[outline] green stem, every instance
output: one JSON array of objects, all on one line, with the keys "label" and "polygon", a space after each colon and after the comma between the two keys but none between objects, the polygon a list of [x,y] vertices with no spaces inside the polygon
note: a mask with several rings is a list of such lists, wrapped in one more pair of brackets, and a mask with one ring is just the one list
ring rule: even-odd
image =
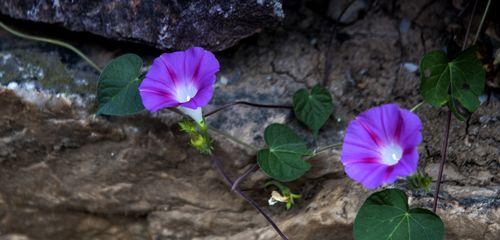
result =
[{"label": "green stem", "polygon": [[83,53],[79,50],[73,46],[67,43],[58,40],[41,37],[34,36],[22,33],[11,28],[6,25],[2,22],[0,20],[0,27],[7,31],[8,32],[18,37],[30,40],[48,43],[66,48],[72,51],[85,60],[85,61],[99,72],[102,72],[102,69],[99,67],[89,58]]},{"label": "green stem", "polygon": [[418,108],[424,104],[424,101],[423,101],[419,103],[409,110],[412,112],[415,112]]},{"label": "green stem", "polygon": [[286,192],[290,192],[289,188],[287,187],[283,184],[277,181],[273,180],[271,181],[270,181],[266,183],[265,183],[264,187],[267,187],[273,185],[277,187],[280,191],[282,194]]},{"label": "green stem", "polygon": [[477,31],[475,36],[473,44],[475,44],[478,38],[480,33],[486,17],[489,10],[490,4],[491,4],[491,0],[488,0],[488,2],[482,17]]},{"label": "green stem", "polygon": [[480,0],[475,0],[473,8],[471,12],[471,19],[470,17],[466,32],[463,43],[462,48],[463,51],[466,47],[472,24],[475,12],[476,12],[477,5],[479,1]]},{"label": "green stem", "polygon": [[319,153],[329,149],[337,147],[342,146],[342,143],[337,143],[329,145],[322,147],[318,147],[315,151],[314,149],[313,156],[319,154]]}]

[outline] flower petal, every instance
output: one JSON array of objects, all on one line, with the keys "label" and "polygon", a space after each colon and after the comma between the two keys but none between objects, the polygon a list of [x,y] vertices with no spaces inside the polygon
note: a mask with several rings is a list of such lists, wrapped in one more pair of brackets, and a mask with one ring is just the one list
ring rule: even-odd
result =
[{"label": "flower petal", "polygon": [[380,153],[373,149],[376,148],[370,148],[351,140],[351,142],[345,141],[343,147],[341,156],[341,160],[344,166],[355,163],[380,163]]},{"label": "flower petal", "polygon": [[181,106],[181,107],[176,108],[178,109],[183,113],[187,115],[197,122],[197,123],[201,123],[203,120],[202,109],[199,107],[195,109],[187,108]]},{"label": "flower petal", "polygon": [[180,51],[172,53],[166,53],[156,58],[142,83],[139,88],[144,106],[149,110],[154,112],[166,107],[174,107],[181,106],[193,109],[205,106],[212,98],[214,85],[216,78],[215,74],[219,71],[219,63],[212,53],[199,47],[194,47],[184,51]]},{"label": "flower petal", "polygon": [[398,105],[394,104],[386,104],[378,107],[374,107],[360,114],[357,118],[358,122],[369,132],[373,132],[369,135],[376,135],[370,137],[378,139],[379,145],[389,143],[393,140],[396,135],[399,124],[401,124],[400,120],[399,109]]},{"label": "flower petal", "polygon": [[400,135],[400,143],[403,148],[410,148],[415,147],[422,142],[422,136],[421,132],[423,127],[421,121],[417,115],[410,111],[405,109],[400,109],[401,116],[403,121],[402,127]]},{"label": "flower petal", "polygon": [[360,121],[358,117],[356,119],[350,122],[346,130],[346,134],[344,140],[344,146],[349,145],[355,145],[365,149],[377,152],[376,148],[377,149],[380,144],[382,144],[380,138],[376,134],[376,133],[370,130],[367,125]]},{"label": "flower petal", "polygon": [[144,107],[150,111],[155,112],[162,108],[169,107],[174,107],[178,105],[178,103],[172,95],[170,89],[168,85],[165,81],[157,80],[147,77],[142,81],[139,87],[139,91]]},{"label": "flower petal", "polygon": [[159,63],[163,65],[162,70],[162,77],[167,80],[171,81],[173,88],[181,85],[185,85],[188,80],[185,76],[184,64],[185,60],[185,51],[179,51],[177,52],[169,53],[165,53],[156,59],[158,59]]},{"label": "flower petal", "polygon": [[185,59],[184,61],[185,77],[194,81],[195,85],[199,88],[203,88],[213,84],[212,77],[219,71],[220,67],[219,63],[215,56],[211,52],[207,51],[202,48],[198,47],[192,47],[186,51]]},{"label": "flower petal", "polygon": [[417,169],[418,160],[419,156],[417,148],[413,148],[413,149],[405,151],[402,158],[399,161],[395,166],[394,164],[394,170],[391,177],[405,177],[410,175],[414,173]]},{"label": "flower petal", "polygon": [[354,164],[346,166],[345,169],[346,174],[352,179],[362,184],[365,188],[369,189],[373,189],[379,187],[384,183],[385,177],[385,173],[387,166],[376,163],[357,163],[359,164]]},{"label": "flower petal", "polygon": [[[202,107],[208,104],[209,102],[212,98],[214,89],[214,85],[209,83],[206,87],[199,89],[196,95],[188,102],[181,104],[181,105],[185,107],[192,108]],[[215,75],[212,76],[213,80],[212,80],[214,83],[216,78]]]},{"label": "flower petal", "polygon": [[175,92],[174,85],[172,78],[167,70],[167,69],[162,57],[161,56],[153,60],[152,64],[145,77],[145,79],[149,79],[156,80],[158,84],[162,84],[157,88],[168,89],[169,92],[173,93]]},{"label": "flower petal", "polygon": [[160,92],[155,92],[141,91],[140,93],[144,107],[150,111],[155,112],[163,108],[174,107],[178,106],[180,104],[179,103],[166,96]]},{"label": "flower petal", "polygon": [[418,152],[416,147],[422,140],[421,130],[422,126],[418,116],[407,110],[401,109],[395,104],[388,104],[372,108],[362,113],[349,123],[344,140],[341,158],[343,164],[347,175],[354,180],[360,183],[365,187],[370,189],[378,187],[384,184],[390,184],[397,180],[398,177],[404,177],[410,175],[416,170],[418,161]]},{"label": "flower petal", "polygon": [[175,107],[179,105],[178,101],[175,98],[175,86],[171,76],[161,56],[154,60],[152,65],[146,75],[144,79],[139,86],[139,90],[143,104],[145,108],[152,112],[156,112],[162,108],[171,107]]}]

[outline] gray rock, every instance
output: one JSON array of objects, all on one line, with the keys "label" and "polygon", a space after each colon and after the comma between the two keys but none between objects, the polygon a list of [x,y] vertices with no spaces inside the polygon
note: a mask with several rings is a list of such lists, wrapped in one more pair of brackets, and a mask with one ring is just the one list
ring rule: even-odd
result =
[{"label": "gray rock", "polygon": [[331,0],[329,6],[327,15],[334,20],[346,24],[352,23],[358,19],[362,11],[365,11],[370,4],[371,0]]},{"label": "gray rock", "polygon": [[[80,73],[80,69],[65,63],[56,50],[35,48],[38,43],[28,43],[0,35],[0,71],[5,74],[1,84],[13,88],[0,90],[0,225],[1,239],[84,240],[124,239],[275,240],[277,236],[260,215],[229,190],[212,167],[209,160],[189,147],[187,136],[179,132],[172,113],[166,110],[151,116],[145,114],[130,118],[106,118],[95,116],[91,107],[92,97],[84,98],[83,104],[61,93],[67,88],[51,88],[67,84],[69,93],[94,92],[97,73]],[[362,19],[341,29],[348,37],[331,50],[331,72],[326,77],[335,103],[334,114],[315,141],[308,142],[312,149],[340,142],[347,122],[360,112],[382,103],[395,102],[406,108],[413,106],[421,100],[418,90],[418,76],[401,68],[402,62],[417,62],[423,53],[425,43],[428,50],[440,47],[443,41],[440,37],[445,28],[440,21],[423,21],[398,39],[399,18],[393,18],[376,7]],[[471,118],[468,134],[461,122],[453,120],[449,156],[446,166],[438,213],[445,220],[447,239],[496,240],[500,233],[499,188],[500,125],[499,114],[500,101],[493,98],[488,104],[483,104]],[[331,37],[317,29],[297,30],[292,23],[287,32],[265,33],[231,51],[218,56],[222,67],[214,97],[206,111],[234,100],[245,100],[263,103],[289,104],[295,90],[322,82],[325,71],[325,52],[329,49]],[[292,210],[286,211],[283,206],[266,206],[271,190],[261,187],[268,178],[259,170],[242,184],[247,193],[269,212],[290,239],[299,240],[313,239],[352,240],[352,223],[359,208],[370,192],[346,177],[336,149],[325,151],[311,160],[312,168],[302,179],[287,184],[293,192],[300,193],[303,197]],[[210,125],[256,146],[264,146],[262,135],[266,125],[275,122],[287,123],[305,139],[312,139],[310,132],[296,121],[288,109],[261,109],[235,105],[206,119]],[[424,123],[424,140],[420,148],[420,170],[436,178],[445,112],[425,105],[416,111]],[[218,134],[214,134],[216,145],[215,151],[234,178],[255,162],[255,151],[241,146]],[[406,191],[411,198],[411,205],[429,209],[432,204],[432,193]],[[401,3],[396,12],[406,16],[425,4],[408,0]],[[446,10],[447,2],[437,2],[425,10],[424,15],[455,14]],[[86,88],[67,81],[82,78],[89,83]],[[418,37],[424,29],[427,41],[423,44]],[[47,71],[54,65],[59,67],[52,72]],[[39,70],[43,69],[43,77],[36,74]],[[397,183],[396,187],[404,189],[404,184]],[[312,14],[306,19],[319,19]],[[308,35],[312,35],[317,41],[312,42]],[[16,69],[16,62],[25,69]]]},{"label": "gray rock", "polygon": [[84,0],[79,1],[65,0],[5,0],[0,2],[0,12],[15,18],[47,23],[56,23],[74,31],[84,31],[89,32],[113,39],[124,40],[145,43],[161,49],[183,49],[193,46],[199,46],[218,51],[232,46],[242,39],[262,30],[263,28],[276,26],[284,17],[281,0],[247,0],[243,1],[235,0],[228,1],[220,0],[209,0],[184,1],[170,0],[166,1],[126,0],[108,0],[104,1]]}]

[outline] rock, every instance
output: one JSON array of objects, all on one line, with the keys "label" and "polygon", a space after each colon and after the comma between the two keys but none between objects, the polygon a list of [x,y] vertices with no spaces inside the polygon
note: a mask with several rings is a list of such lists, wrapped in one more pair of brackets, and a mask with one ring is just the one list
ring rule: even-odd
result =
[{"label": "rock", "polygon": [[[167,110],[151,115],[147,114],[126,118],[107,118],[94,115],[92,105],[97,73],[81,67],[84,63],[78,60],[64,58],[65,50],[11,38],[0,33],[0,71],[6,76],[0,79],[0,125],[0,225],[0,239],[50,239],[54,240],[125,239],[274,240],[277,236],[260,215],[226,186],[207,158],[193,150],[175,124],[179,117]],[[446,2],[437,1],[424,11],[418,21],[403,34],[399,34],[400,17],[391,17],[384,8],[395,6],[394,13],[405,17],[415,13],[426,3],[408,0],[394,5],[390,2],[380,1],[362,18],[338,30],[343,34],[331,45],[332,36],[321,27],[325,17],[311,11],[287,12],[295,20],[286,24],[286,31],[267,32],[217,56],[222,65],[214,98],[205,111],[236,100],[244,100],[263,103],[290,104],[293,93],[298,89],[327,81],[326,87],[332,91],[335,107],[332,117],[314,140],[309,130],[295,120],[290,110],[234,106],[211,116],[207,121],[212,127],[258,147],[264,147],[262,136],[265,126],[274,122],[287,123],[304,138],[312,149],[341,142],[347,122],[360,112],[382,103],[395,102],[409,109],[421,100],[418,90],[418,76],[401,66],[406,62],[418,62],[423,52],[442,47],[446,26],[431,16],[439,15],[449,19],[457,19],[453,11],[448,11]],[[449,154],[437,213],[445,220],[447,239],[496,240],[500,233],[499,192],[499,102],[496,94],[472,115],[467,133],[463,123],[453,120]],[[345,175],[340,159],[340,148],[334,148],[311,159],[312,169],[301,179],[287,184],[292,191],[303,196],[291,210],[286,211],[282,205],[267,206],[270,190],[262,187],[269,178],[259,170],[240,186],[274,218],[290,239],[299,240],[311,239],[352,240],[352,223],[360,206],[370,193]],[[419,149],[420,157],[419,170],[436,178],[445,112],[423,104],[416,112],[424,123],[424,140]],[[214,133],[217,154],[233,179],[255,162],[255,150],[236,143],[223,134]],[[406,191],[413,206],[432,208],[432,193],[405,190],[403,181],[393,185]],[[310,27],[304,30],[302,21],[307,21]],[[330,59],[331,72],[324,71]],[[147,63],[155,56],[144,55]],[[75,82],[88,82],[85,88]],[[426,40],[422,43],[420,37],[423,33]],[[113,52],[117,49],[100,50]],[[49,71],[54,64],[54,72]]]},{"label": "rock", "polygon": [[65,0],[54,1],[46,0],[5,0],[0,3],[0,12],[14,18],[39,22],[59,24],[71,30],[89,32],[113,39],[145,43],[161,49],[185,49],[191,46],[201,46],[215,51],[219,51],[232,46],[240,40],[260,31],[264,28],[276,26],[284,17],[281,0],[255,0],[235,1],[211,0],[181,1],[109,0],[98,3],[92,0],[75,1]]},{"label": "rock", "polygon": [[362,12],[366,10],[370,4],[371,0],[356,0],[352,1],[346,0],[331,0],[328,9],[327,15],[334,20],[342,23],[347,24],[352,23],[358,19]]},{"label": "rock", "polygon": [[15,234],[6,234],[8,235],[4,235],[0,237],[0,240],[29,240],[31,239],[23,235]]},{"label": "rock", "polygon": [[340,151],[326,151],[321,153],[314,157],[308,160],[311,165],[311,169],[306,173],[305,177],[315,179],[323,177],[329,174],[334,174],[338,176],[342,176],[344,174],[343,170],[343,166],[340,161],[337,160],[340,158]]}]

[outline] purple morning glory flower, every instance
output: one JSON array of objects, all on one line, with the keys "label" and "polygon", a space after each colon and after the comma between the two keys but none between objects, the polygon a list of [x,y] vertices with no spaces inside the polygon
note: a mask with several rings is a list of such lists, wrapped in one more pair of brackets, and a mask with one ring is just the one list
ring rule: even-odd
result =
[{"label": "purple morning glory flower", "polygon": [[373,189],[385,184],[393,183],[399,177],[404,177],[409,175],[416,171],[418,160],[418,155],[417,146],[422,140],[421,130],[423,125],[417,115],[408,110],[399,108],[397,104],[387,104],[381,106],[372,108],[360,114],[353,120],[349,124],[347,128],[341,156],[341,160],[345,168],[345,171],[350,178],[360,183],[366,188]]},{"label": "purple morning glory flower", "polygon": [[181,51],[170,53],[165,53],[155,59],[151,67],[139,87],[139,90],[144,107],[153,113],[164,108],[176,107],[181,111],[191,117],[198,122],[203,121],[201,108],[208,104],[212,97],[216,78],[215,74],[219,71],[219,63],[215,56],[210,52],[199,47],[193,47],[185,51]]}]

